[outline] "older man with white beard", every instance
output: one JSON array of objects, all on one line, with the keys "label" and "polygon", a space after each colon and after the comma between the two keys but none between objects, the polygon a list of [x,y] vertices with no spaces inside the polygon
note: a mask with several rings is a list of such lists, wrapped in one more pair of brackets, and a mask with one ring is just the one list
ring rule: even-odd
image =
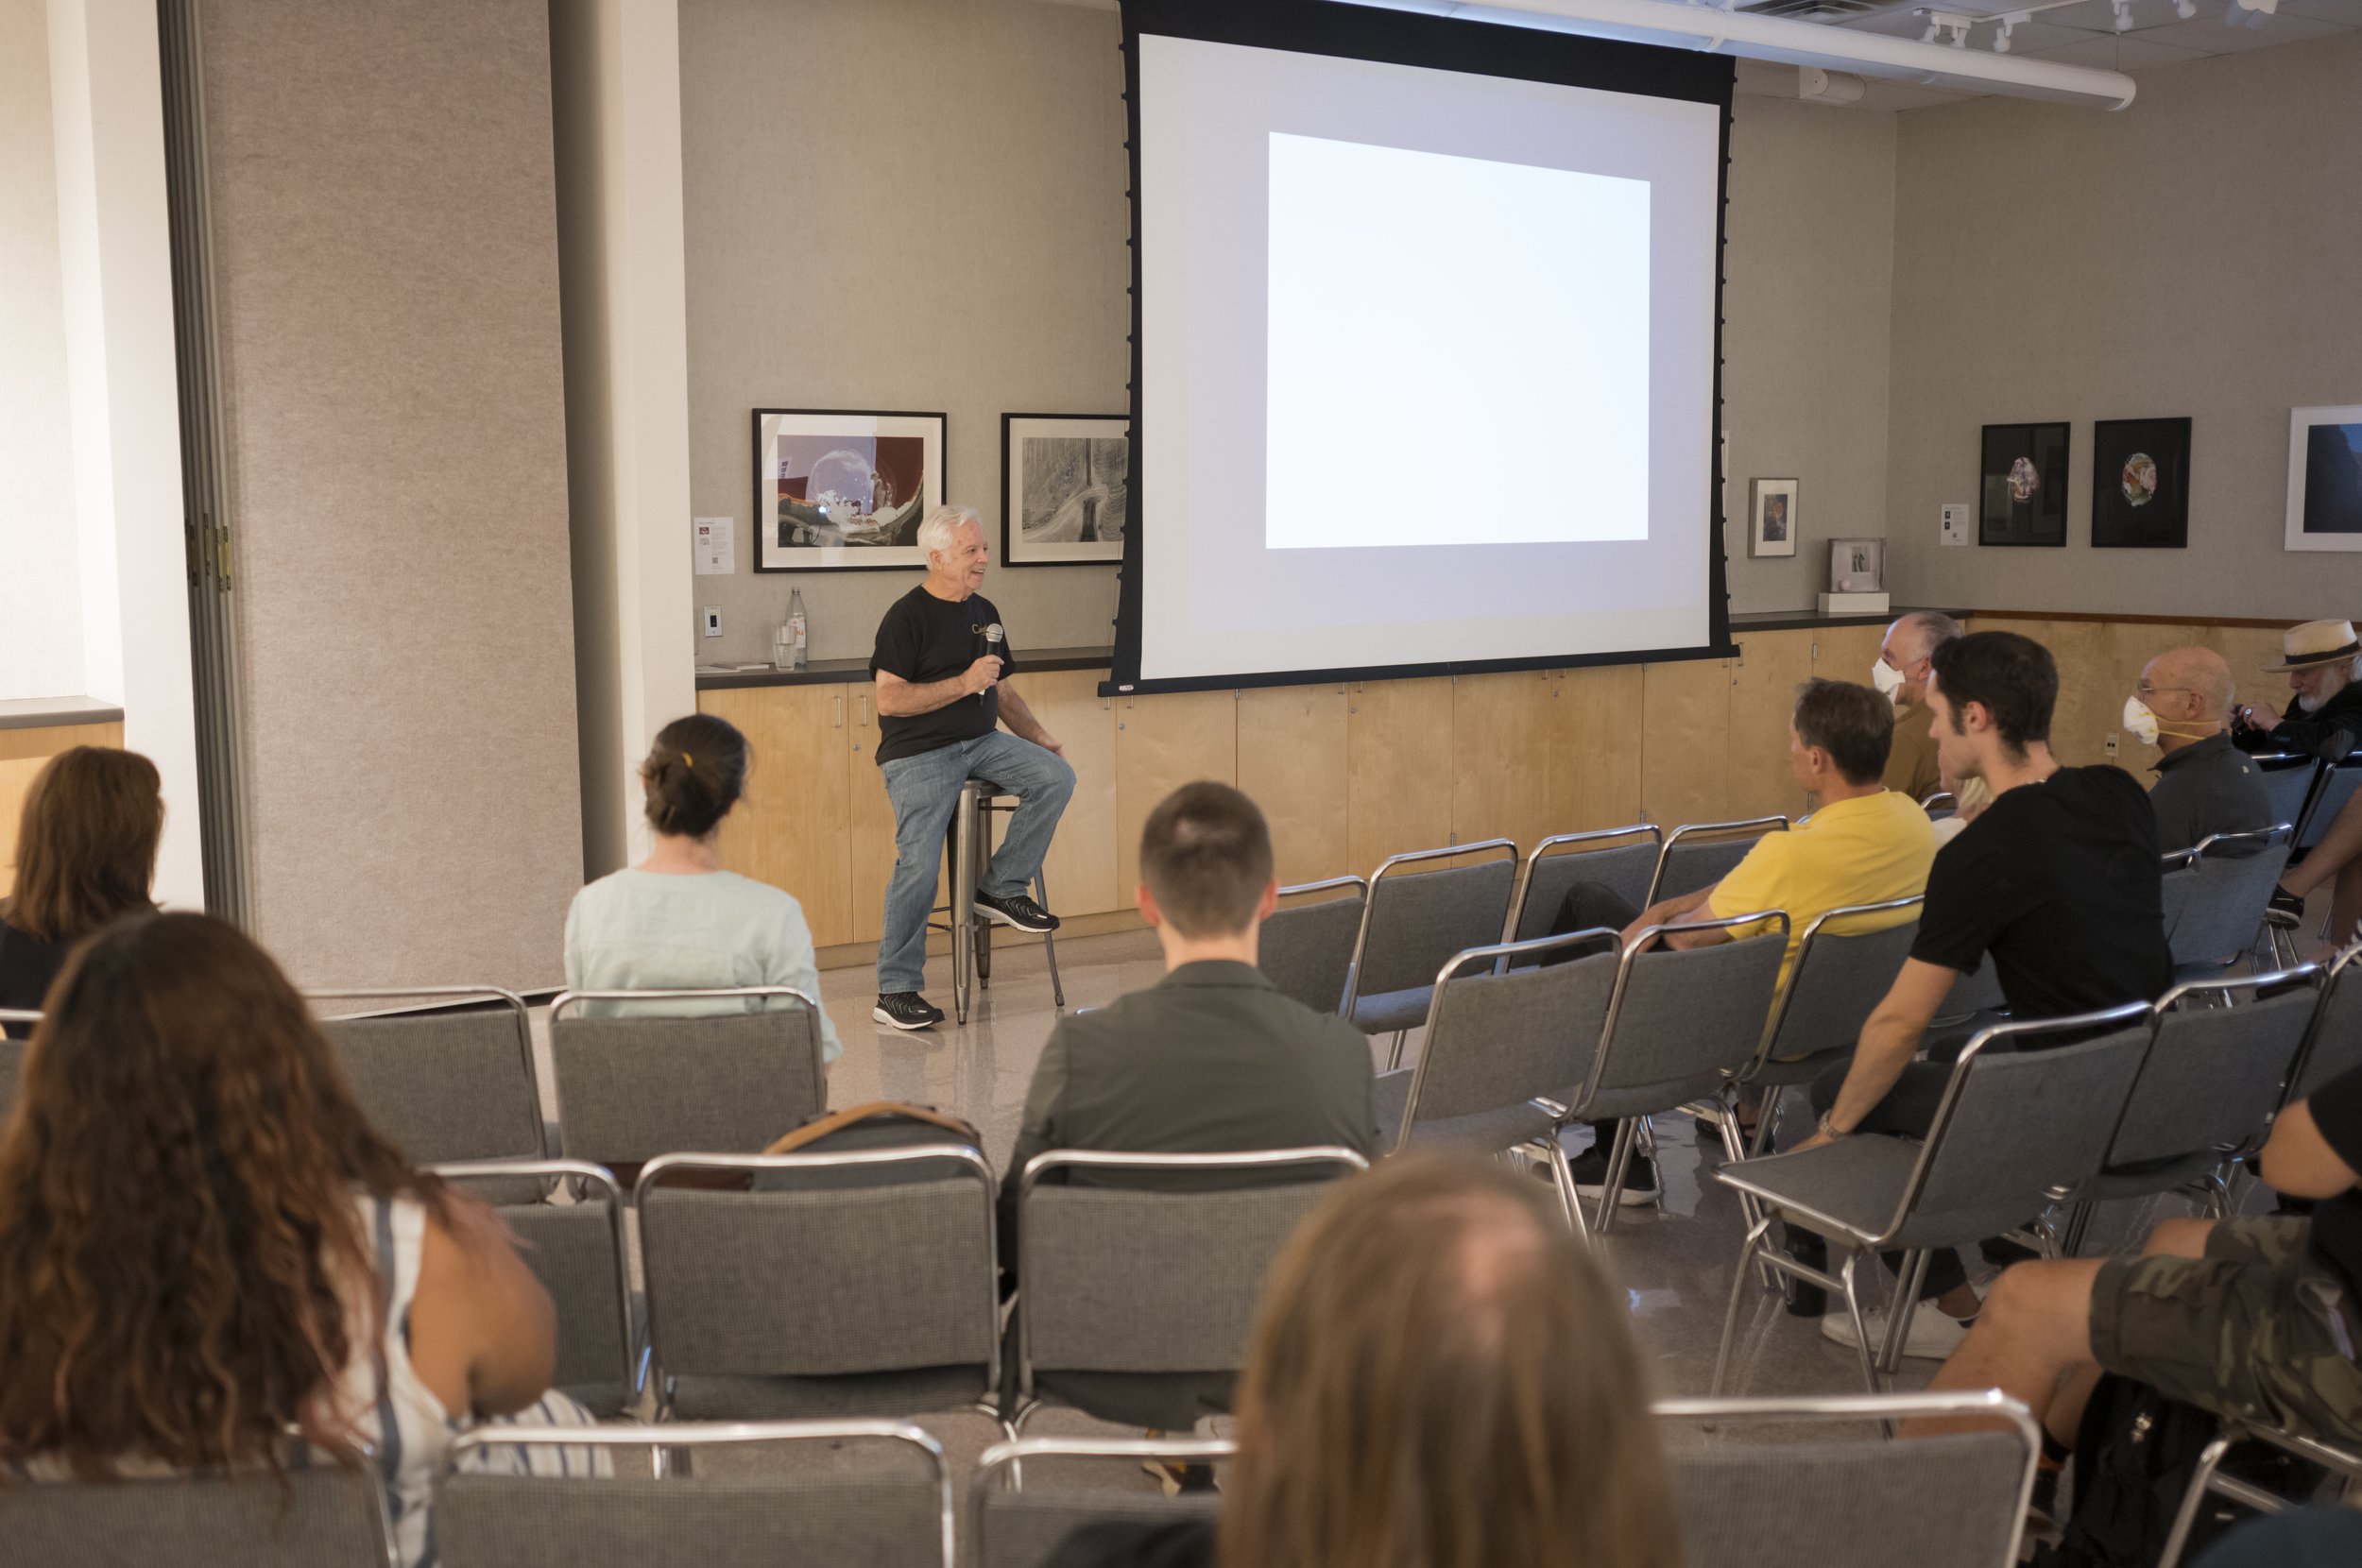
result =
[{"label": "older man with white beard", "polygon": [[2267,702],[2238,707],[2234,742],[2251,753],[2291,752],[2335,757],[2362,745],[2362,686],[2355,679],[2362,672],[2362,645],[2350,620],[2303,622],[2284,633],[2284,661],[2264,668],[2287,673],[2295,702],[2285,715]]}]

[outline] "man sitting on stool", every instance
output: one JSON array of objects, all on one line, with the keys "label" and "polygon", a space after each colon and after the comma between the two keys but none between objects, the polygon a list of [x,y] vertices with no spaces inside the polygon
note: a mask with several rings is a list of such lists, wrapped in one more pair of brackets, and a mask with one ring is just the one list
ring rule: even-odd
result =
[{"label": "man sitting on stool", "polygon": [[[1791,717],[1790,767],[1795,783],[1818,799],[1820,808],[1787,831],[1764,834],[1720,882],[1659,903],[1636,915],[1627,900],[1598,883],[1579,883],[1570,889],[1552,926],[1555,933],[1615,926],[1627,945],[1650,926],[1772,910],[1787,912],[1790,922],[1780,980],[1784,985],[1809,924],[1831,909],[1890,901],[1917,895],[1925,886],[1937,847],[1932,825],[1913,798],[1886,788],[1881,779],[1895,722],[1890,702],[1869,688],[1816,678],[1801,688]],[[1595,1147],[1571,1163],[1579,1192],[1591,1198],[1603,1191],[1614,1122],[1595,1124]],[[1639,1204],[1656,1199],[1660,1190],[1652,1160],[1635,1152],[1630,1163],[1621,1202]],[[1666,946],[1680,950],[1755,934],[1754,927],[1669,932]],[[1910,911],[1834,922],[1833,934],[1862,934],[1910,920]]]},{"label": "man sitting on stool", "polygon": [[[923,1030],[945,1016],[923,998],[925,943],[938,864],[962,787],[975,777],[1020,802],[977,891],[977,913],[1029,933],[1054,930],[1060,922],[1028,895],[1076,779],[1059,743],[1003,679],[1018,664],[993,605],[979,594],[990,550],[975,509],[946,506],[932,512],[919,526],[916,542],[928,556],[929,577],[890,607],[879,628],[870,670],[876,681],[880,732],[877,758],[896,817],[896,864],[884,898],[875,1020],[903,1030]],[[1004,718],[1013,735],[996,728]]]}]

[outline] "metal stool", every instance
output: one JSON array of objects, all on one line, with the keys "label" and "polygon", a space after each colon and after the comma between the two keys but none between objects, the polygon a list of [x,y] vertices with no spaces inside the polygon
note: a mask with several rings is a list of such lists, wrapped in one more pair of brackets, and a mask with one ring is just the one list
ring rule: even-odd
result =
[{"label": "metal stool", "polygon": [[[973,989],[979,984],[989,990],[991,972],[991,933],[996,922],[975,912],[975,898],[992,852],[992,816],[1016,811],[1015,797],[1004,795],[984,781],[970,778],[963,785],[946,841],[950,903],[931,912],[945,916],[945,924],[931,928],[949,931],[951,941],[955,1022],[964,1026],[970,1013]],[[1055,1008],[1064,1009],[1064,996],[1055,958],[1054,932],[1043,932],[1042,937]],[[1047,909],[1048,897],[1044,877],[1037,871],[1034,880],[1035,897]]]}]

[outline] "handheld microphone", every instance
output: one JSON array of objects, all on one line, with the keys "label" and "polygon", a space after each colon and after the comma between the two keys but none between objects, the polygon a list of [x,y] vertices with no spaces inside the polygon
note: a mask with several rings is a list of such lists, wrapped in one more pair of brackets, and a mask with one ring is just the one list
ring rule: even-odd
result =
[{"label": "handheld microphone", "polygon": [[[972,628],[979,638],[977,656],[981,658],[989,653],[995,653],[1005,638],[1004,628],[1000,622],[996,622],[986,625]],[[989,690],[976,693],[981,706],[985,700]]]}]

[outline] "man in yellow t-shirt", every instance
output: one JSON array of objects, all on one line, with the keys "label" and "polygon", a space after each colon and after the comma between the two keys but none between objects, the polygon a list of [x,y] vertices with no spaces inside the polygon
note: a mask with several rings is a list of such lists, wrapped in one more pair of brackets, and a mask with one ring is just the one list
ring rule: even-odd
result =
[{"label": "man in yellow t-shirt", "polygon": [[[1907,898],[1923,893],[1937,846],[1932,825],[1915,800],[1887,789],[1881,781],[1893,727],[1892,707],[1866,686],[1816,679],[1801,688],[1791,720],[1790,765],[1794,780],[1822,803],[1789,830],[1762,836],[1738,865],[1715,885],[1661,902],[1637,915],[1612,891],[1587,883],[1571,890],[1553,928],[1564,932],[1600,926],[1619,926],[1627,946],[1650,927],[1776,910],[1789,915],[1789,944],[1780,977],[1784,984],[1808,926],[1828,910]],[[1579,1189],[1595,1198],[1605,1184],[1605,1152],[1612,1134],[1603,1127],[1593,1150],[1572,1162]],[[1706,946],[1755,933],[1761,925],[1667,933],[1658,940],[1676,950]],[[1654,1171],[1645,1157],[1635,1155],[1623,1195],[1624,1202],[1648,1202],[1659,1195]],[[1861,934],[1916,918],[1913,909],[1833,922],[1835,934]]]}]

